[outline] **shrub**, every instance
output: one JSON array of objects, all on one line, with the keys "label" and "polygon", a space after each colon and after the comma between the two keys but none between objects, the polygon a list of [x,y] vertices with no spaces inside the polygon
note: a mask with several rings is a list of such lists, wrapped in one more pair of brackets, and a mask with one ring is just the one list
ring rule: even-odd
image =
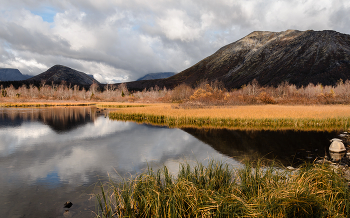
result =
[{"label": "shrub", "polygon": [[6,97],[7,96],[7,92],[4,88],[2,91],[2,97]]},{"label": "shrub", "polygon": [[181,102],[189,99],[190,97],[193,93],[193,89],[187,85],[185,84],[180,84],[173,89],[171,93],[171,101],[176,102]]},{"label": "shrub", "polygon": [[265,92],[261,92],[259,95],[258,99],[263,103],[268,104],[275,104],[276,102],[273,97],[268,94]]}]

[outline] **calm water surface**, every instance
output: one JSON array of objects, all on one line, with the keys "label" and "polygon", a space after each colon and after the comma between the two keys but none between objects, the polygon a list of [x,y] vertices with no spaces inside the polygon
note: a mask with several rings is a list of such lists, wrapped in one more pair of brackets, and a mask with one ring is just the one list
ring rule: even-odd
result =
[{"label": "calm water surface", "polygon": [[[310,159],[319,156],[324,156],[326,149],[329,145],[329,140],[337,136],[338,132],[305,132],[283,131],[247,131],[185,128],[186,129],[172,129],[128,122],[111,121],[103,115],[108,112],[92,107],[59,107],[57,108],[0,108],[0,213],[2,217],[93,217],[96,204],[95,199],[92,194],[99,192],[98,184],[113,179],[128,178],[146,169],[148,165],[155,169],[166,165],[172,173],[176,173],[180,163],[186,162],[193,163],[199,161],[205,164],[209,158],[221,160],[237,167],[241,166],[240,161],[246,158],[264,157],[277,160],[286,165],[290,165],[306,159]],[[65,212],[63,205],[65,201],[72,201],[73,205],[69,212]]]}]

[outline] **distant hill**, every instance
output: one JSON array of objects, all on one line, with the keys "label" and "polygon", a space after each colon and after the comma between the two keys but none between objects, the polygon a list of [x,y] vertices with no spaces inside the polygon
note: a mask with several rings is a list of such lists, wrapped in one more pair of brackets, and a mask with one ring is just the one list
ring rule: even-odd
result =
[{"label": "distant hill", "polygon": [[136,81],[147,80],[162,79],[170,77],[175,75],[177,73],[173,72],[161,72],[157,73],[151,73],[147,74],[144,76],[136,80]]},{"label": "distant hill", "polygon": [[65,66],[59,65],[55,65],[46,71],[42,73],[27,80],[29,82],[46,80],[44,81],[48,82],[52,82],[59,83],[63,81],[67,82],[67,84],[86,85],[90,85],[94,83],[99,84],[99,82],[92,77],[92,76]]},{"label": "distant hill", "polygon": [[16,81],[25,80],[30,78],[33,77],[29,75],[25,75],[21,73],[18,69],[6,68],[0,68],[0,81]]},{"label": "distant hill", "polygon": [[298,86],[304,86],[310,83],[328,85],[334,85],[339,79],[346,80],[350,80],[350,35],[344,34],[329,30],[321,31],[314,31],[310,30],[306,31],[289,30],[280,32],[256,31],[237,41],[223,47],[213,54],[187,69],[169,78],[149,81],[139,81],[126,83],[129,89],[142,89],[155,86],[172,88],[177,85],[184,83],[194,86],[203,79],[210,81],[218,80],[223,82],[226,88],[239,88],[255,79],[262,85],[277,85],[285,81]]}]

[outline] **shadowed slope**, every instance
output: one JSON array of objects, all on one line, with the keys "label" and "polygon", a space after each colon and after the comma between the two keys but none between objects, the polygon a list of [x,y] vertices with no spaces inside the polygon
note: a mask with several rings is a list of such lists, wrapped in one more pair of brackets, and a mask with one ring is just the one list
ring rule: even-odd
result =
[{"label": "shadowed slope", "polygon": [[218,80],[223,82],[227,88],[240,88],[241,86],[250,82],[255,78],[262,85],[277,85],[285,81],[298,86],[306,85],[310,83],[328,85],[333,85],[340,79],[346,80],[350,78],[350,35],[343,34],[333,31],[304,31],[289,30],[282,32],[278,32],[256,31],[237,41],[221,48],[217,52],[178,74],[169,78],[160,80],[142,82],[132,82],[127,84],[130,89],[147,88],[157,85],[161,87],[165,86],[171,88],[179,84],[184,83],[194,86],[204,79],[209,81]]}]

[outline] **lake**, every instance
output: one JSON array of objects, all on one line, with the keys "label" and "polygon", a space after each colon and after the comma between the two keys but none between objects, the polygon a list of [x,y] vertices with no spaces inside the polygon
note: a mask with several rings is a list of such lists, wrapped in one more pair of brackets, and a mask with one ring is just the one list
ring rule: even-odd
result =
[{"label": "lake", "polygon": [[[93,217],[97,205],[93,193],[100,193],[99,184],[113,180],[130,177],[144,171],[149,166],[156,170],[165,164],[174,175],[178,171],[180,163],[188,162],[194,165],[197,161],[205,164],[210,159],[219,160],[238,168],[242,166],[241,161],[262,157],[279,162],[285,165],[296,165],[307,160],[311,161],[316,157],[323,157],[328,149],[330,139],[338,136],[340,132],[264,131],[251,131],[203,128],[204,129],[192,128],[174,129],[163,127],[109,120],[107,115],[108,111],[94,107],[48,107],[46,108],[0,108],[0,187],[0,214],[5,217]],[[67,201],[72,201],[73,205],[67,213],[62,206]]]}]

